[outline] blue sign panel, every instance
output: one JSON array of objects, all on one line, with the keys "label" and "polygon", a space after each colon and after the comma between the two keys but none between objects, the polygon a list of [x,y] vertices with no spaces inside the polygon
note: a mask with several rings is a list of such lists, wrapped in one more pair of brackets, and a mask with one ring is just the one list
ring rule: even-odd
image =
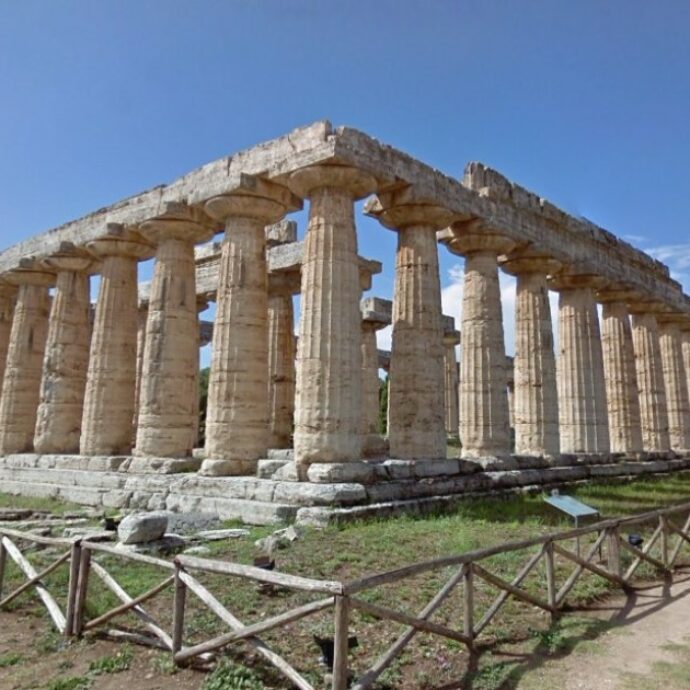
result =
[{"label": "blue sign panel", "polygon": [[563,495],[546,496],[544,500],[557,509],[576,519],[583,517],[591,517],[599,515],[599,511],[583,503],[572,497]]}]

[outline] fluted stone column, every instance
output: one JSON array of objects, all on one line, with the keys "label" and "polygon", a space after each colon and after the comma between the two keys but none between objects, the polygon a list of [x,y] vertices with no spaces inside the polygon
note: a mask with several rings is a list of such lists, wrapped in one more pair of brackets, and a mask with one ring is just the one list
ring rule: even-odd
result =
[{"label": "fluted stone column", "polygon": [[97,302],[91,341],[80,446],[81,455],[119,455],[131,453],[134,407],[135,399],[138,317],[137,262],[152,255],[152,247],[140,237],[117,226],[110,228],[108,236],[89,243],[86,247],[102,259],[100,288]]},{"label": "fluted stone column", "polygon": [[140,388],[135,455],[184,458],[190,456],[193,448],[192,439],[197,413],[197,375],[199,352],[199,329],[195,278],[194,245],[211,239],[214,233],[209,219],[198,209],[180,204],[169,205],[166,215],[143,223],[139,229],[145,239],[156,246],[154,273],[150,292]]},{"label": "fluted stone column", "polygon": [[359,306],[361,291],[357,252],[357,238],[354,217],[354,201],[375,190],[375,180],[355,169],[341,166],[315,166],[293,173],[289,182],[297,194],[310,199],[309,220],[304,246],[301,280],[301,310],[296,367],[296,398],[294,443],[296,464],[300,478],[305,481],[309,464],[359,461],[362,453],[361,416],[362,393],[361,386],[361,316]]},{"label": "fluted stone column", "polygon": [[38,405],[50,306],[48,287],[56,281],[53,273],[35,267],[4,274],[4,279],[19,287],[12,325],[0,400],[0,455],[32,451]]},{"label": "fluted stone column", "polygon": [[686,379],[686,384],[690,395],[690,322],[684,322],[679,325],[681,332],[681,348]]},{"label": "fluted stone column", "polygon": [[510,455],[510,436],[504,337],[497,257],[510,251],[515,245],[510,239],[470,225],[462,225],[462,232],[452,243],[452,250],[465,256],[465,266],[461,328],[462,340],[459,389],[460,393],[460,437],[463,457],[500,457]]},{"label": "fluted stone column", "polygon": [[295,355],[294,316],[292,294],[285,289],[268,295],[268,328],[269,376],[268,380],[269,398],[269,429],[268,448],[287,448],[291,446],[294,418],[295,392]]},{"label": "fluted stone column", "polygon": [[643,450],[639,403],[630,318],[626,304],[622,298],[626,296],[610,290],[599,293],[599,300],[603,302],[602,319],[602,343],[611,453],[638,453]]},{"label": "fluted stone column", "polygon": [[78,453],[79,447],[90,342],[89,312],[90,308],[90,287],[88,271],[93,265],[93,258],[83,251],[74,250],[61,256],[52,257],[46,261],[47,265],[57,271],[57,281],[51,309],[40,392],[40,403],[38,408],[34,444],[35,452],[44,454]]},{"label": "fluted stone column", "polygon": [[200,384],[200,349],[208,343],[208,341],[204,341],[201,336],[201,313],[207,310],[209,305],[209,300],[203,295],[197,295],[196,304],[196,353],[195,366],[193,367],[194,379],[194,385],[193,383],[195,401],[194,406],[195,411],[193,425],[191,431],[191,445],[192,449],[196,449],[199,443],[200,425],[200,401],[201,397]]},{"label": "fluted stone column", "polygon": [[136,348],[137,356],[135,386],[135,396],[133,420],[132,428],[133,432],[132,445],[136,445],[136,440],[140,399],[144,357],[144,353],[146,342],[146,330],[148,318],[148,310],[149,304],[148,300],[140,300],[138,308],[137,331],[137,344]]},{"label": "fluted stone column", "polygon": [[210,215],[225,223],[225,235],[222,247],[207,408],[205,456],[201,471],[205,475],[237,475],[254,473],[258,459],[265,457],[269,444],[268,369],[268,281],[267,276],[265,226],[280,219],[293,204],[291,196],[285,188],[262,181],[253,195],[239,193],[212,198],[204,206]]},{"label": "fluted stone column", "polygon": [[390,415],[388,432],[391,457],[406,459],[446,458],[444,353],[442,313],[436,232],[449,223],[452,217],[445,209],[429,205],[400,202],[393,193],[378,196],[382,208],[376,215],[385,226],[397,230],[398,238],[394,295],[392,313],[392,343],[390,373]]},{"label": "fluted stone column", "polygon": [[682,351],[682,339],[679,324],[680,317],[671,315],[667,316],[659,315],[660,331],[659,340],[666,395],[669,426],[670,448],[680,454],[687,455],[690,448],[690,405]]},{"label": "fluted stone column", "polygon": [[603,284],[597,276],[564,274],[558,276],[550,283],[559,293],[559,355],[557,363],[561,453],[608,453],[610,449],[602,348],[597,308],[594,290]]},{"label": "fluted stone column", "polygon": [[631,304],[632,318],[632,332],[639,397],[643,446],[644,450],[650,452],[666,452],[670,450],[670,442],[667,403],[663,374],[657,318],[648,304]]},{"label": "fluted stone column", "polygon": [[547,283],[547,275],[552,274],[560,268],[560,263],[544,256],[518,255],[503,264],[503,269],[517,277],[516,296],[514,379],[514,421],[516,454],[553,457],[559,453],[560,447],[556,370],[553,337],[553,329]]},{"label": "fluted stone column", "polygon": [[10,339],[16,298],[17,287],[0,280],[0,391],[1,391]]},{"label": "fluted stone column", "polygon": [[443,339],[444,349],[444,381],[445,403],[445,429],[448,436],[457,438],[459,434],[459,406],[458,390],[459,386],[458,369],[456,357],[456,347],[460,342],[460,333],[457,331],[449,331],[444,333]]}]

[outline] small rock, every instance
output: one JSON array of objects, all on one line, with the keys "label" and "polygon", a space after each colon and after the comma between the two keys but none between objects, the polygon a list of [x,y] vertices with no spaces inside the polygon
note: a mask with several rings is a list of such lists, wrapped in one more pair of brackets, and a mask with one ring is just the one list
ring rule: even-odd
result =
[{"label": "small rock", "polygon": [[153,555],[164,554],[178,553],[182,551],[188,542],[179,535],[171,534],[165,534],[162,538],[143,543],[117,543],[116,548],[126,551]]},{"label": "small rock", "polygon": [[211,554],[211,550],[208,547],[201,545],[197,546],[194,546],[184,550],[183,552],[184,554],[193,555],[203,556]]},{"label": "small rock", "polygon": [[286,548],[293,542],[300,538],[301,534],[296,527],[291,525],[287,528],[278,530],[267,537],[260,539],[255,542],[255,546],[270,555],[277,549],[282,549]]},{"label": "small rock", "polygon": [[196,536],[208,541],[215,541],[234,538],[239,538],[249,536],[249,530],[239,528],[237,529],[229,529],[207,530],[198,532]]},{"label": "small rock", "polygon": [[134,544],[150,542],[161,539],[165,534],[168,524],[168,517],[166,513],[156,512],[132,514],[125,517],[120,523],[118,527],[118,535],[119,541],[123,544]]}]

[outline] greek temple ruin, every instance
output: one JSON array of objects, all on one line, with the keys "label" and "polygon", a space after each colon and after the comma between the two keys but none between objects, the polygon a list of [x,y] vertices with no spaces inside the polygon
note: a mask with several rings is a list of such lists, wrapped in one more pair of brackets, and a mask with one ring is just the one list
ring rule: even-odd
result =
[{"label": "greek temple ruin", "polygon": [[[0,488],[14,494],[56,496],[95,506],[145,509],[208,510],[257,524],[287,519],[316,524],[355,517],[442,509],[477,494],[690,468],[690,301],[664,265],[590,222],[573,216],[480,163],[468,163],[461,180],[449,176],[357,130],[322,121],[206,165],[179,178],[5,249],[0,255]],[[358,255],[356,212],[362,199],[364,213],[397,234],[393,301],[367,294],[383,264]],[[465,259],[461,322],[442,314],[439,250]],[[499,271],[516,277],[515,355],[506,357]],[[199,347],[212,344],[203,448],[199,446]],[[388,371],[386,434],[380,429],[380,368]],[[309,219],[301,242],[290,214],[307,206]],[[377,330],[392,327],[391,352],[377,349]],[[154,260],[152,281],[139,281],[139,262]],[[448,438],[460,439],[460,457],[447,457]],[[213,323],[199,319],[210,303],[216,303]],[[551,315],[549,291],[558,292],[558,314]],[[300,295],[297,335],[293,297]],[[91,279],[98,282],[96,302],[91,304]]]}]

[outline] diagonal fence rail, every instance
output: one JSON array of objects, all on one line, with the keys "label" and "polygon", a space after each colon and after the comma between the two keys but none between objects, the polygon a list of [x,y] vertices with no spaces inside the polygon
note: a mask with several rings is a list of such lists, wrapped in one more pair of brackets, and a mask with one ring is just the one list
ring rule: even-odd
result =
[{"label": "diagonal fence rail", "polygon": [[[335,690],[367,690],[421,631],[463,644],[471,653],[476,649],[477,639],[488,630],[497,615],[511,599],[532,606],[556,619],[567,609],[569,596],[584,574],[591,574],[627,591],[643,563],[666,578],[672,578],[683,546],[690,545],[690,503],[627,517],[602,521],[588,526],[417,563],[345,582],[310,578],[229,562],[181,554],[172,561],[122,550],[85,539],[59,539],[0,527],[0,609],[32,589],[43,603],[57,630],[71,638],[106,626],[119,617],[133,613],[146,630],[144,635],[115,628],[107,631],[130,641],[154,645],[169,652],[178,666],[209,659],[228,645],[245,642],[299,690],[316,690],[313,684],[260,636],[328,610],[333,614],[333,655],[331,687]],[[319,596],[314,600],[252,623],[246,623],[199,580],[198,573],[208,573]],[[366,615],[357,623],[388,621],[404,626],[404,631],[355,679],[348,657],[355,610]],[[448,569],[452,573],[419,612],[405,611],[399,603],[385,606],[366,597],[379,588],[399,584],[423,574],[441,574]],[[145,564],[160,572],[160,581],[142,593],[133,597],[94,556],[98,554]],[[185,645],[185,616],[192,597],[212,614],[228,630],[195,644]],[[95,577],[119,603],[89,620],[86,612],[90,582]],[[492,571],[491,557],[526,551],[525,560],[511,579]],[[65,608],[61,608],[44,579],[63,566],[69,569]],[[164,623],[143,606],[147,602],[172,589],[172,623]],[[60,554],[38,572],[19,545],[54,547]],[[461,607],[453,617],[459,628],[431,619],[456,591],[461,591]],[[25,578],[12,592],[3,593],[3,579],[9,558]],[[481,616],[476,612],[476,594],[479,581],[497,592]],[[651,524],[655,527],[644,545],[625,536],[625,530]],[[593,540],[584,553],[580,554],[579,540],[587,536]],[[566,567],[573,568],[558,582],[557,558],[561,576]],[[574,551],[569,544],[575,541],[579,546]],[[525,585],[532,575],[532,587]]]}]

